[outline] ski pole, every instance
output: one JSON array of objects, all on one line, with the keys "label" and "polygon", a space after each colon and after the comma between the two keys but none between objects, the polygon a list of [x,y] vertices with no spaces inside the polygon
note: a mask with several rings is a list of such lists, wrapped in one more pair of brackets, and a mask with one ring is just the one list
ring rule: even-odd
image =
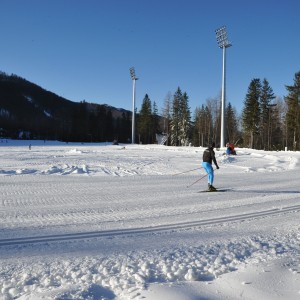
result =
[{"label": "ski pole", "polygon": [[201,178],[197,180],[191,184],[186,187],[188,188],[195,184],[201,180],[209,174],[205,174],[204,176],[200,177]]},{"label": "ski pole", "polygon": [[190,170],[179,173],[174,174],[171,176],[175,176],[189,172],[202,168],[203,167],[200,167]]}]

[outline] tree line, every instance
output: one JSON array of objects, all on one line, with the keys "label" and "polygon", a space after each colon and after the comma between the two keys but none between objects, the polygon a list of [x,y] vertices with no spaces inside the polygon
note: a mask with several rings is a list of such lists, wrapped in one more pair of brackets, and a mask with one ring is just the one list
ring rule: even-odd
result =
[{"label": "tree line", "polygon": [[[245,147],[268,150],[282,150],[286,147],[290,150],[300,150],[300,72],[296,72],[293,85],[286,85],[287,95],[284,99],[275,96],[271,87],[267,79],[262,80],[258,78],[251,80],[245,97],[243,109],[240,116],[229,101],[225,108],[225,140],[241,147]],[[189,107],[189,98],[186,92],[182,92],[179,86],[174,94],[168,93],[165,99],[160,120],[157,116],[157,110],[155,102],[153,104],[147,94],[143,100],[137,121],[137,134],[140,142],[145,143],[152,143],[155,139],[155,135],[159,132],[167,137],[166,144],[173,146],[184,146],[188,145],[199,146],[206,146],[214,141],[218,145],[220,140],[221,108],[221,102],[220,97],[213,99],[209,99],[203,104],[195,109],[193,116]]]},{"label": "tree line", "polygon": [[242,112],[243,145],[252,148],[270,150],[281,150],[286,147],[291,150],[300,150],[300,71],[295,74],[293,85],[286,85],[287,95],[284,99],[276,98],[270,85],[267,79],[261,80],[257,78],[253,79],[250,83],[244,103],[244,108]]},{"label": "tree line", "polygon": [[[131,142],[132,115],[130,111],[123,110],[119,111],[107,105],[94,104],[83,101],[78,103],[67,100],[43,89],[15,75],[8,76],[0,71],[0,136],[4,137],[21,138],[20,132],[24,133],[23,138],[46,139],[55,139],[65,141],[94,142],[103,142],[116,140],[123,143]],[[241,147],[270,150],[282,150],[286,147],[290,150],[300,150],[300,72],[295,74],[293,85],[286,85],[287,96],[282,99],[275,96],[267,79],[255,78],[251,80],[245,97],[243,111],[239,114],[229,101],[225,108],[225,140]],[[206,146],[212,142],[218,145],[220,140],[221,108],[221,97],[209,98],[192,112],[189,106],[189,98],[187,92],[183,91],[179,86],[174,93],[169,92],[165,98],[160,114],[156,102],[152,102],[148,94],[144,97],[140,109],[136,109],[135,139],[138,143],[149,144],[157,142],[157,134],[165,137],[165,145],[176,146]]]}]

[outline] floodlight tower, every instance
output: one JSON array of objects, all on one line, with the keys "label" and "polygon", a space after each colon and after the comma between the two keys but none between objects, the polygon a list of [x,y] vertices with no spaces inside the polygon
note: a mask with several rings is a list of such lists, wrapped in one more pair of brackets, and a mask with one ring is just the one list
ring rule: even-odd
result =
[{"label": "floodlight tower", "polygon": [[223,51],[223,59],[222,80],[222,91],[221,112],[221,136],[220,147],[223,148],[225,147],[225,141],[224,143],[225,135],[225,93],[226,73],[226,68],[225,70],[226,64],[226,48],[232,46],[228,40],[227,35],[226,27],[224,26],[220,28],[216,30],[215,30],[217,42],[219,47],[224,50]]},{"label": "floodlight tower", "polygon": [[136,85],[136,80],[138,80],[138,79],[135,74],[135,70],[134,67],[131,67],[130,69],[130,73],[133,83],[133,100],[132,117],[132,144],[136,143],[135,142],[135,103]]}]

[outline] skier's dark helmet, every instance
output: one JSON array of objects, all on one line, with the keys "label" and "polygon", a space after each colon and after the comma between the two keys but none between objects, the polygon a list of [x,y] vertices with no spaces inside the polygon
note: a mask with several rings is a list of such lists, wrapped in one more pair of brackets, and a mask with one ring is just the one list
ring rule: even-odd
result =
[{"label": "skier's dark helmet", "polygon": [[211,148],[215,148],[215,143],[213,141],[210,145]]}]

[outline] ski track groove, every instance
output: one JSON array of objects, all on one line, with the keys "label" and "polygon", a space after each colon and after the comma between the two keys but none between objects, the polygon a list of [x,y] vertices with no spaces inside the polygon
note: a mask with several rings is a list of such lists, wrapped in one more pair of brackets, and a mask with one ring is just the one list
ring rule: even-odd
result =
[{"label": "ski track groove", "polygon": [[0,247],[4,246],[8,246],[29,244],[55,242],[71,240],[85,239],[107,237],[109,238],[117,236],[121,236],[143,234],[150,234],[167,231],[179,230],[210,225],[220,224],[229,222],[242,221],[269,216],[273,216],[279,214],[285,213],[300,212],[300,205],[294,205],[285,207],[259,211],[237,215],[220,217],[197,221],[179,223],[162,225],[127,229],[119,229],[78,233],[62,234],[41,236],[18,238],[0,240]]},{"label": "ski track groove", "polygon": [[[201,205],[192,205],[195,199],[189,200],[185,199],[183,201],[182,194],[186,192],[177,188],[173,190],[151,190],[151,193],[147,194],[140,192],[136,186],[130,185],[113,186],[114,193],[111,192],[112,187],[105,182],[101,184],[82,182],[71,189],[68,188],[68,180],[64,181],[67,186],[63,186],[56,182],[40,182],[34,185],[30,184],[30,180],[23,177],[21,183],[24,189],[20,190],[19,185],[9,183],[10,189],[6,190],[5,197],[2,201],[2,207],[0,207],[0,227],[5,230],[11,224],[15,229],[25,224],[32,228],[45,228],[48,226],[58,226],[62,225],[66,222],[70,225],[78,225],[87,224],[97,226],[105,227],[106,223],[127,221],[126,222],[138,221],[141,223],[147,218],[150,225],[154,219],[160,218],[163,225],[163,219],[171,215],[175,218],[188,215],[191,217],[199,219],[199,214],[207,213],[208,218],[215,209],[213,201],[206,201],[206,197],[198,197],[201,202],[203,198],[206,203],[201,203]],[[229,211],[233,208],[240,208],[241,205],[248,209],[252,207],[256,209],[255,205],[268,203],[268,199],[277,200],[282,200],[282,194],[276,195],[268,191],[262,194],[251,196],[251,202],[245,205],[238,201],[224,201],[223,208],[223,212]],[[151,177],[150,183],[142,181],[138,178],[134,179],[139,187],[144,185],[151,186],[155,186],[161,179]],[[159,199],[163,199],[167,202],[175,204],[162,207]],[[182,179],[172,177],[173,184],[177,185],[177,180],[182,182]],[[136,199],[143,199],[142,205],[136,205]],[[214,198],[217,195],[209,194],[208,197]],[[150,202],[151,199],[158,199],[158,201]],[[242,193],[243,191],[236,190],[235,193]],[[170,181],[170,175],[166,180]],[[18,187],[14,192],[14,186]],[[191,177],[187,177],[188,182]],[[115,226],[120,226],[117,222]]]}]

